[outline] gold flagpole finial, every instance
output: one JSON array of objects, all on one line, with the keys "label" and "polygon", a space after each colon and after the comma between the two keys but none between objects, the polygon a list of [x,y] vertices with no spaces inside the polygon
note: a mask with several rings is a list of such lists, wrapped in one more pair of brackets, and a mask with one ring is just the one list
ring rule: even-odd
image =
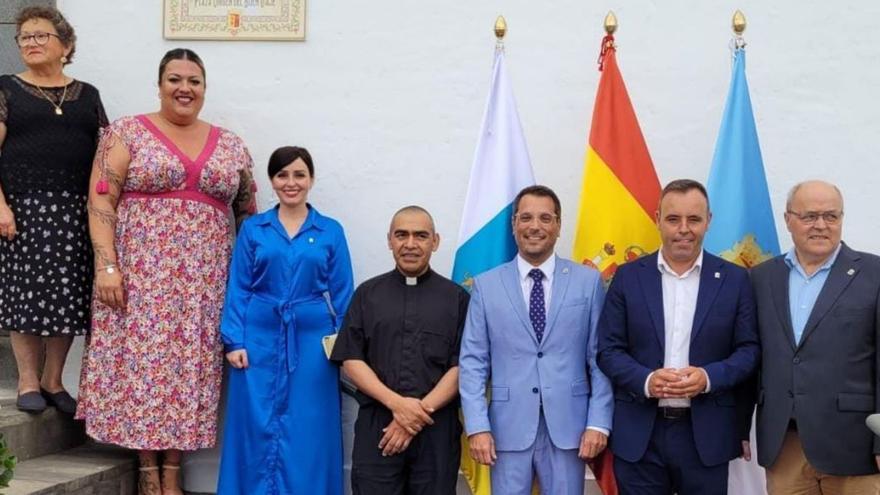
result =
[{"label": "gold flagpole finial", "polygon": [[618,27],[618,21],[613,11],[609,11],[604,20],[604,26],[605,30],[608,35],[613,35],[616,31]]},{"label": "gold flagpole finial", "polygon": [[732,28],[736,36],[741,36],[746,28],[746,19],[744,15],[741,10],[736,10],[733,16],[732,21]]},{"label": "gold flagpole finial", "polygon": [[496,20],[494,26],[494,32],[498,41],[501,42],[506,34],[507,28],[507,24],[503,16],[499,15]]}]

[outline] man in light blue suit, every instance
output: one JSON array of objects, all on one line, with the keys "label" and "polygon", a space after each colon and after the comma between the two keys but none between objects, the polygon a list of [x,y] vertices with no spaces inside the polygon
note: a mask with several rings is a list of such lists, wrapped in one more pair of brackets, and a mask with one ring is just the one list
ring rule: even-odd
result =
[{"label": "man in light blue suit", "polygon": [[601,278],[595,270],[555,256],[554,248],[560,232],[561,208],[557,195],[546,186],[531,186],[521,190],[514,201],[513,229],[519,253],[513,260],[475,278],[460,353],[460,395],[471,454],[476,461],[491,466],[492,493],[507,495],[528,495],[536,475],[543,494],[564,495],[583,495],[585,459],[594,457],[605,448],[611,428],[613,402],[611,385],[596,365],[597,324],[604,297]]}]

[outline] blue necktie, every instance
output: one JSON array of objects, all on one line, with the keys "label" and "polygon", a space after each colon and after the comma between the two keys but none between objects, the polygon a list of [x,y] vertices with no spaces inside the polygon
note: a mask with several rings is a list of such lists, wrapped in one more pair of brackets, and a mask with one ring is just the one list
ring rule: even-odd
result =
[{"label": "blue necktie", "polygon": [[544,333],[546,322],[546,315],[544,294],[544,290],[542,282],[544,275],[540,269],[531,269],[528,275],[534,282],[531,291],[529,302],[529,314],[538,342],[540,343]]}]

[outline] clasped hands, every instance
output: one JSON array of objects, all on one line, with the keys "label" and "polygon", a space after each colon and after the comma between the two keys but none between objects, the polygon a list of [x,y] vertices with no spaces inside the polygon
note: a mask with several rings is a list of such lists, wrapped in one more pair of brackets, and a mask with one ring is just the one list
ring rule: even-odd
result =
[{"label": "clasped hands", "polygon": [[659,369],[651,373],[648,384],[648,392],[650,397],[663,399],[674,398],[691,398],[707,390],[708,381],[707,374],[702,368],[690,366],[682,369],[668,368]]},{"label": "clasped hands", "polygon": [[410,397],[399,397],[389,406],[393,415],[393,419],[389,425],[383,429],[383,435],[378,445],[384,456],[396,455],[404,451],[410,444],[412,440],[425,426],[435,424],[430,415],[435,411],[422,400]]}]

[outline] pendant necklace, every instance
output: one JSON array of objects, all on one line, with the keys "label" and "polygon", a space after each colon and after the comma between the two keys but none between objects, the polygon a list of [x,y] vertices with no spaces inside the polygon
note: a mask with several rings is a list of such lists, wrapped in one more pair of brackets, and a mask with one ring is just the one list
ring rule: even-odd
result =
[{"label": "pendant necklace", "polygon": [[54,107],[55,114],[59,116],[63,115],[62,105],[63,105],[66,95],[68,85],[65,85],[61,96],[58,105],[44,92],[40,86],[35,85],[40,94]]}]

